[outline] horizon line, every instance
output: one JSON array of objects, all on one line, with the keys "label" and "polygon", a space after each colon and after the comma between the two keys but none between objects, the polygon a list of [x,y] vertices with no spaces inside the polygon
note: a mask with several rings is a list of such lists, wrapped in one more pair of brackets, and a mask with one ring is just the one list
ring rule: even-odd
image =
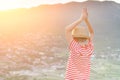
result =
[{"label": "horizon line", "polygon": [[91,1],[85,0],[87,1],[78,2],[80,1],[73,1],[62,3],[58,2],[60,3],[56,3],[44,4],[40,4],[35,6],[25,7],[21,7],[8,9],[4,10],[0,10],[0,12],[13,11],[11,10],[22,9],[29,9],[41,6],[47,5],[51,5],[62,4],[66,4],[75,2],[78,3],[91,2],[113,2],[117,4],[120,4],[120,3],[119,3],[115,1]]}]

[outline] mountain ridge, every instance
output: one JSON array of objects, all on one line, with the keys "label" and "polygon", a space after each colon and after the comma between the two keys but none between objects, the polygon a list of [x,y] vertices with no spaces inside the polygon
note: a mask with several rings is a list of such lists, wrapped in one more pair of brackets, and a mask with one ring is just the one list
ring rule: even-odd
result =
[{"label": "mountain ridge", "polygon": [[[56,34],[63,34],[63,30],[64,30],[66,26],[70,24],[79,18],[81,13],[81,9],[86,6],[88,9],[89,15],[89,19],[92,25],[95,30],[97,35],[102,35],[106,33],[113,35],[108,31],[108,27],[110,31],[114,33],[116,32],[118,33],[120,22],[119,24],[120,19],[120,15],[119,17],[120,11],[120,4],[116,3],[112,1],[105,1],[101,2],[95,1],[86,1],[84,2],[71,2],[63,4],[45,5],[40,5],[40,6],[27,9],[22,8],[9,11],[1,12],[0,13],[0,21],[1,19],[0,26],[1,26],[0,29],[1,33],[10,32],[6,34],[16,33],[16,32],[21,34],[21,32],[28,32],[26,31],[32,32],[36,31],[41,32],[50,32]],[[8,27],[12,27],[10,28],[8,30]],[[20,31],[15,31],[18,30]],[[117,35],[119,34],[114,34]]]}]

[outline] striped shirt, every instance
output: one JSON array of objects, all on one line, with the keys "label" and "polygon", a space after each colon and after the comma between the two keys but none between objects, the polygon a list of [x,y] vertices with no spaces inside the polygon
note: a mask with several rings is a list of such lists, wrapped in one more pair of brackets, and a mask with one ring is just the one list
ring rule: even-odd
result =
[{"label": "striped shirt", "polygon": [[65,80],[89,80],[90,76],[90,67],[91,63],[90,62],[90,58],[93,52],[93,48],[94,48],[93,44],[91,40],[89,40],[87,45],[85,46],[81,46],[80,43],[77,42],[73,39],[70,44],[69,47],[70,53],[67,63],[66,71],[65,76]]}]

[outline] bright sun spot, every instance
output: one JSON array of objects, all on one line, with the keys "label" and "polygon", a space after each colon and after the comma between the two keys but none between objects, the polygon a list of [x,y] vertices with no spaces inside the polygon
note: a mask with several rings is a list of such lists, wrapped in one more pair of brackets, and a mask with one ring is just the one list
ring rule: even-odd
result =
[{"label": "bright sun spot", "polygon": [[21,8],[27,8],[31,7],[33,5],[29,6],[31,5],[29,4],[33,4],[28,2],[32,2],[29,0],[30,1],[26,0],[27,1],[23,0],[0,0],[0,11],[12,9]]},{"label": "bright sun spot", "polygon": [[18,8],[17,0],[0,0],[0,10],[6,10]]}]

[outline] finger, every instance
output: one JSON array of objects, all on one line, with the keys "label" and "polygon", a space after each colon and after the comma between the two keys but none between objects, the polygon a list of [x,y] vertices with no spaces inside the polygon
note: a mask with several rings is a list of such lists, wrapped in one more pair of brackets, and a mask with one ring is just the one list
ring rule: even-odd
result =
[{"label": "finger", "polygon": [[86,8],[83,8],[83,11],[86,11]]},{"label": "finger", "polygon": [[87,12],[87,8],[85,8],[85,12]]},{"label": "finger", "polygon": [[87,7],[82,8],[85,10],[86,8]]},{"label": "finger", "polygon": [[85,11],[86,9],[86,7],[82,8],[82,11]]},{"label": "finger", "polygon": [[84,8],[82,8],[82,12],[84,12]]},{"label": "finger", "polygon": [[87,8],[86,6],[86,10],[87,12]]}]

